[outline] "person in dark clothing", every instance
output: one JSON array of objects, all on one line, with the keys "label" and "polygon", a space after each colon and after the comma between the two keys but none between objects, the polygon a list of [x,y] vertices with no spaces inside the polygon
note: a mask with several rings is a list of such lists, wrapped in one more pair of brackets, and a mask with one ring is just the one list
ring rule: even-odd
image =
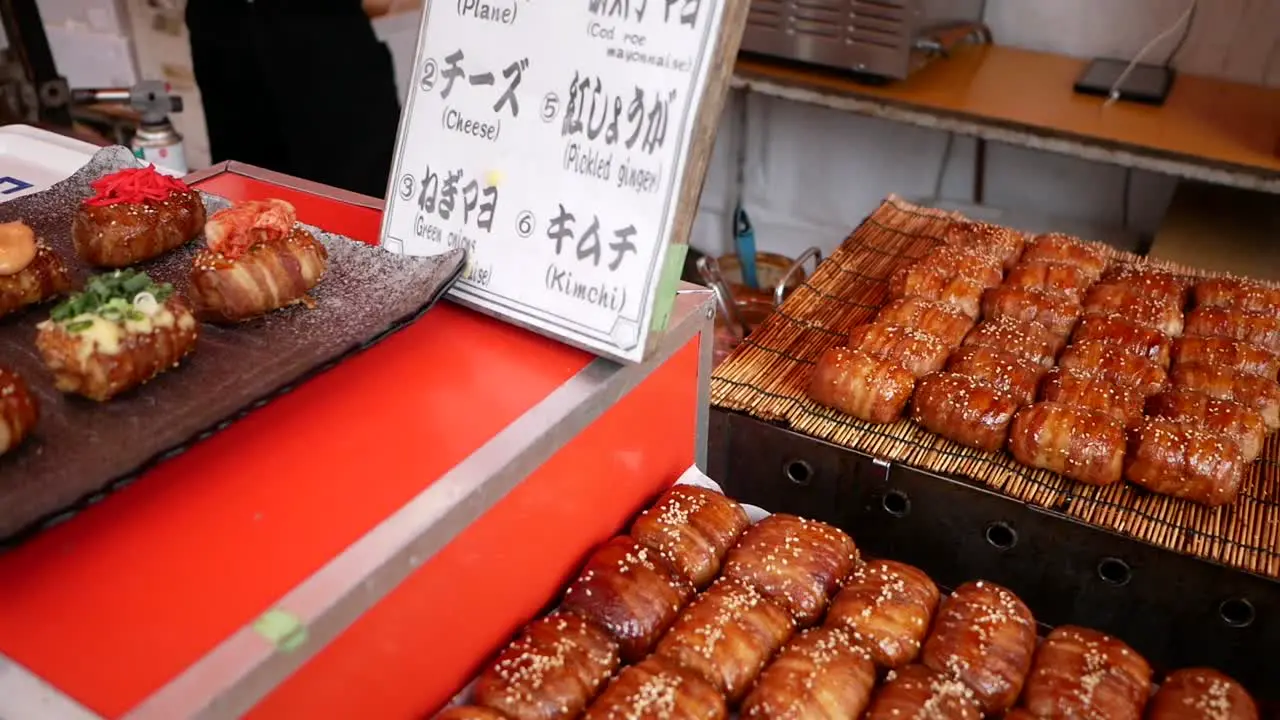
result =
[{"label": "person in dark clothing", "polygon": [[392,164],[400,107],[391,53],[375,34],[360,0],[188,0],[186,15],[196,79],[202,95],[213,161],[234,160],[375,197],[384,197]]}]

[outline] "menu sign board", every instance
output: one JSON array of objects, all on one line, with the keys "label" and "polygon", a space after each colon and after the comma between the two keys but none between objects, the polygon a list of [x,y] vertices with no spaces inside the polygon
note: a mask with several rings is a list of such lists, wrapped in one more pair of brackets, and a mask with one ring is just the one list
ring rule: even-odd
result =
[{"label": "menu sign board", "polygon": [[606,356],[633,361],[643,359],[656,308],[671,299],[659,297],[673,243],[686,241],[746,14],[746,0],[432,0],[424,8],[415,63],[415,77],[405,103],[382,233],[384,248],[408,255],[432,255],[463,246],[470,254],[468,268],[451,295],[459,301]]}]

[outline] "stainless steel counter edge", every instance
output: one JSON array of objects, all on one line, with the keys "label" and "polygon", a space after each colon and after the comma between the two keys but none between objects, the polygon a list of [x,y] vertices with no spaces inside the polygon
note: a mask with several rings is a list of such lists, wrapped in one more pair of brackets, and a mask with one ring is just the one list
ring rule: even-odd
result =
[{"label": "stainless steel counter edge", "polygon": [[686,283],[678,294],[672,321],[654,356],[642,364],[624,365],[597,358],[449,472],[283,597],[273,608],[295,616],[306,629],[305,641],[289,651],[280,650],[247,624],[124,717],[130,720],[218,719],[239,717],[248,711],[523,480],[682,347],[701,332],[698,398],[698,463],[705,465],[710,366],[710,339],[713,334],[713,304],[709,293]]},{"label": "stainless steel counter edge", "polygon": [[762,95],[932,129],[956,133],[1002,143],[1065,155],[1091,161],[1150,171],[1213,184],[1271,193],[1280,193],[1280,178],[1261,169],[1254,173],[1245,168],[1230,168],[1162,155],[1154,151],[1107,146],[1085,139],[1039,133],[1031,129],[1020,129],[977,118],[960,117],[921,108],[906,107],[877,99],[791,85],[753,76],[734,75],[730,87]]},{"label": "stainless steel counter edge", "polygon": [[99,717],[14,661],[0,654],[0,720],[95,720]]},{"label": "stainless steel counter edge", "polygon": [[193,172],[182,178],[187,184],[194,184],[227,173],[239,175],[281,187],[356,206],[375,210],[380,212],[384,210],[385,202],[382,198],[376,198],[280,173],[237,161],[224,161],[206,168]]}]

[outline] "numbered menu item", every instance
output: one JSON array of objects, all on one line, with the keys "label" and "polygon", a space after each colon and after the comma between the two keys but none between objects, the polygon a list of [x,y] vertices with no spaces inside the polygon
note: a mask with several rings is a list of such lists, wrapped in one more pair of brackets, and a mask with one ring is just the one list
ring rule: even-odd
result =
[{"label": "numbered menu item", "polygon": [[144,168],[129,168],[101,177],[90,184],[96,193],[82,203],[74,218],[72,237],[78,256],[91,265],[108,268],[122,268],[155,258],[190,242],[202,232],[206,219],[206,210],[201,196],[180,180],[161,174],[152,165]]},{"label": "numbered menu item", "polygon": [[178,365],[186,355],[194,351],[199,333],[198,324],[186,303],[168,283],[155,283],[146,273],[119,270],[90,279],[85,288],[54,308],[49,319],[38,326],[36,345],[45,364],[53,375],[58,390],[102,402],[144,383]]},{"label": "numbered menu item", "polygon": [[731,64],[721,60],[735,53],[746,10],[746,2],[605,2],[578,0],[550,3],[496,0],[429,4],[423,13],[413,82],[405,102],[382,236],[386,248],[409,255],[433,255],[455,247],[469,251],[468,270],[453,294],[464,303],[604,354],[628,360],[642,359],[653,320],[671,243],[683,243],[706,164],[713,127],[707,119],[719,116]]},{"label": "numbered menu item", "polygon": [[206,246],[196,254],[189,277],[189,283],[197,316],[203,321],[229,323],[240,322],[295,303],[314,304],[306,294],[319,283],[327,268],[328,253],[309,231],[298,225],[295,208],[284,200],[272,199],[240,203],[215,213],[205,226]]},{"label": "numbered menu item", "polygon": [[0,319],[27,307],[48,301],[72,290],[71,279],[63,262],[51,248],[39,239],[31,228],[21,221],[0,223]]}]

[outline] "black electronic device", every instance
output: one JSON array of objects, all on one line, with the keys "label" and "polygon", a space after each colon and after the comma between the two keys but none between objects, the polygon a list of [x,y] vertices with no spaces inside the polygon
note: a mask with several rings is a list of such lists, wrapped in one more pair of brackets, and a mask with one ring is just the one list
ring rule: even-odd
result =
[{"label": "black electronic device", "polygon": [[1075,81],[1074,88],[1076,93],[1110,97],[1114,91],[1117,100],[1124,100],[1159,106],[1164,103],[1173,85],[1175,71],[1168,66],[1140,63],[1131,65],[1129,61],[1101,58],[1089,63]]}]

